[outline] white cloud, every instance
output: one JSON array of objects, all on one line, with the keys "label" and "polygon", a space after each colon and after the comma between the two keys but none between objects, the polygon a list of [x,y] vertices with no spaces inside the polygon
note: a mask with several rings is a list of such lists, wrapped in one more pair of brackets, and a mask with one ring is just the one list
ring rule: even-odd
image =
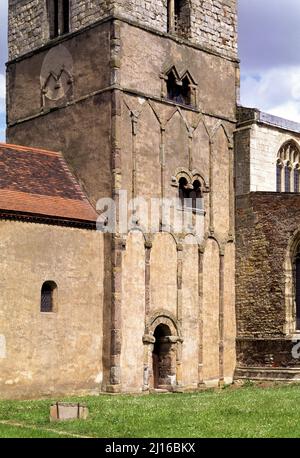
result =
[{"label": "white cloud", "polygon": [[5,76],[2,74],[0,74],[0,113],[5,113],[5,106],[6,88],[6,83]]},{"label": "white cloud", "polygon": [[289,119],[295,121],[300,122],[300,65],[298,66],[293,66],[273,68],[265,70],[258,74],[253,75],[249,74],[244,75],[241,82],[241,102],[243,106],[256,107],[271,114]]},{"label": "white cloud", "polygon": [[5,140],[6,135],[5,128],[5,114],[0,114],[0,142],[4,142]]},{"label": "white cloud", "polygon": [[5,75],[1,74],[0,75],[0,98],[5,98],[6,88],[6,84]]},{"label": "white cloud", "polygon": [[294,103],[290,101],[287,102],[282,104],[269,110],[270,114],[277,116],[300,123],[300,112],[299,107],[295,105],[295,103]]},{"label": "white cloud", "polygon": [[243,105],[256,107],[272,114],[300,122],[300,54],[296,51],[300,45],[300,29],[297,25],[300,17],[300,0],[239,0],[239,47],[241,62],[242,81],[241,86],[241,101]]}]

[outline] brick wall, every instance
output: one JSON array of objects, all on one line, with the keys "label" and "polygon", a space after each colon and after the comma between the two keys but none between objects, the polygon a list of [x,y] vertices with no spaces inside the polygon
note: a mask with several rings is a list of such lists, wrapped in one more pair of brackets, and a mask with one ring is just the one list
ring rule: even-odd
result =
[{"label": "brick wall", "polygon": [[[236,57],[237,51],[237,37],[236,0],[192,0],[190,24],[191,22],[190,40],[195,43],[204,46],[227,56]],[[71,0],[71,30],[75,31],[109,15],[114,11],[127,18],[163,32],[167,32],[167,0]],[[38,48],[47,42],[49,38],[49,28],[45,0],[9,0],[9,58],[12,59],[29,51]]]}]

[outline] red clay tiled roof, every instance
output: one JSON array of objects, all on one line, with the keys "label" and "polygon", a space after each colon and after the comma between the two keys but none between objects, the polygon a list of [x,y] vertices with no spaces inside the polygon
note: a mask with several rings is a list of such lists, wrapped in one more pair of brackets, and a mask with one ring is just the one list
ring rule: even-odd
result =
[{"label": "red clay tiled roof", "polygon": [[61,153],[54,152],[38,149],[0,143],[0,210],[29,213],[43,216],[93,222],[97,220],[97,214],[71,173]]}]

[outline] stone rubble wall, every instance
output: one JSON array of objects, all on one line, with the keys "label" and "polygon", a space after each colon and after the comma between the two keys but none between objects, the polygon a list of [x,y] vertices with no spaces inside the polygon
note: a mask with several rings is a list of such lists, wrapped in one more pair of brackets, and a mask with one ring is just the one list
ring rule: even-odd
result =
[{"label": "stone rubble wall", "polygon": [[236,206],[236,301],[238,332],[238,337],[254,337],[258,338],[275,337],[281,337],[285,335],[286,321],[286,313],[285,292],[287,284],[286,269],[288,250],[292,235],[299,229],[300,219],[300,206],[299,195],[294,193],[255,192],[246,195],[237,197]]},{"label": "stone rubble wall", "polygon": [[237,56],[237,9],[236,0],[194,0],[192,8],[191,19],[191,41],[198,44],[205,46],[226,56]]},{"label": "stone rubble wall", "polygon": [[[237,31],[236,0],[192,0],[190,16],[190,22],[191,26],[189,36],[190,41],[230,57],[237,57]],[[71,31],[75,31],[87,26],[114,13],[121,15],[126,18],[138,22],[143,26],[147,26],[162,32],[167,32],[167,0],[71,0]],[[9,0],[9,59],[13,59],[28,52],[38,48],[49,41],[49,28],[47,8],[45,8],[45,0]]]}]

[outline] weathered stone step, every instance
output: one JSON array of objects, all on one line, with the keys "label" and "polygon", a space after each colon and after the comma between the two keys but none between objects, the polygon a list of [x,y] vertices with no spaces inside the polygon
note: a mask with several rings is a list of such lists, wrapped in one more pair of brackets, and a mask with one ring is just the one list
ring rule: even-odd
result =
[{"label": "weathered stone step", "polygon": [[287,368],[283,367],[273,368],[255,367],[241,368],[237,367],[235,372],[234,379],[235,381],[241,379],[257,380],[278,381],[300,381],[300,367],[294,368]]}]

